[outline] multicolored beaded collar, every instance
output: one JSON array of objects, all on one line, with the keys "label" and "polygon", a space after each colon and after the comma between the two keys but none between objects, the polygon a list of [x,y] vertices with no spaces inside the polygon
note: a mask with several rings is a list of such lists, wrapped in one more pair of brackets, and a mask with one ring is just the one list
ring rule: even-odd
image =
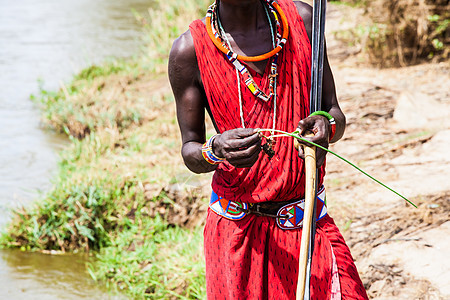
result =
[{"label": "multicolored beaded collar", "polygon": [[[254,57],[240,56],[233,52],[224,32],[220,22],[219,16],[217,12],[217,2],[213,3],[208,9],[206,17],[206,25],[208,34],[218,49],[225,53],[230,62],[234,65],[237,71],[237,75],[241,74],[247,87],[252,93],[256,97],[266,102],[275,96],[277,71],[278,67],[277,63],[280,50],[282,49],[287,39],[289,30],[286,17],[277,3],[273,0],[263,0],[271,29],[274,49],[267,53]],[[269,79],[269,94],[267,94],[259,88],[248,70],[240,61],[260,61],[273,57],[271,64]],[[276,22],[276,42],[273,36],[274,30],[270,16],[266,9],[269,9]],[[283,25],[282,29],[279,19],[281,19]]]},{"label": "multicolored beaded collar", "polygon": [[[278,23],[278,18],[277,13],[280,17],[282,22],[283,27],[283,31],[282,35],[278,41],[277,45],[274,49],[267,53],[260,55],[252,57],[237,55],[236,54],[236,58],[243,61],[249,61],[253,62],[265,60],[273,56],[277,53],[280,52],[287,40],[289,32],[289,26],[285,15],[281,8],[275,0],[263,0],[273,13]],[[229,49],[228,50],[226,46],[223,42],[223,39],[214,30],[214,23],[212,23],[213,16],[217,17],[216,10],[217,5],[215,1],[209,8],[207,12],[206,19],[206,25],[207,31],[216,47],[228,56],[233,56],[234,53]]]}]

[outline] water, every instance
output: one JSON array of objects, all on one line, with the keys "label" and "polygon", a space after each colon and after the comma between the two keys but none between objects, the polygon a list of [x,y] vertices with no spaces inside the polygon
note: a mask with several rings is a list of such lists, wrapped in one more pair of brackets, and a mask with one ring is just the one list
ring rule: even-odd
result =
[{"label": "water", "polygon": [[[74,73],[93,63],[98,63],[109,57],[128,57],[139,53],[141,45],[141,27],[135,20],[131,9],[144,14],[152,2],[148,0],[0,0],[0,226],[4,226],[8,219],[10,209],[22,205],[29,205],[32,200],[36,199],[39,191],[45,192],[51,185],[50,178],[55,174],[58,150],[66,143],[65,139],[42,129],[39,112],[29,99],[29,95],[38,93],[38,79],[42,80],[44,89],[57,89],[61,83],[69,80]],[[86,273],[83,260],[80,256],[75,260],[66,257],[24,253],[17,251],[1,251],[0,256],[0,299],[68,299],[93,298],[85,295],[88,289],[92,295],[93,287],[87,288],[92,283]],[[72,284],[76,278],[81,285]],[[78,264],[67,263],[77,260]]]},{"label": "water", "polygon": [[106,288],[98,286],[88,275],[85,268],[87,257],[80,255],[76,255],[50,256],[45,254],[21,252],[17,250],[6,250],[0,252],[0,299],[44,299],[49,300],[58,299],[125,299],[125,297],[113,292],[108,292]]}]

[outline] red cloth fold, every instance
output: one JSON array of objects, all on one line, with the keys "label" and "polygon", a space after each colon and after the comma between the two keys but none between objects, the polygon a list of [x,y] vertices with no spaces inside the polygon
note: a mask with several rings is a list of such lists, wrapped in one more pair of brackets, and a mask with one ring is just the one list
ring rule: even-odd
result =
[{"label": "red cloth fold", "polygon": [[[231,221],[217,215],[209,210],[204,233],[206,268],[206,278],[208,299],[295,299],[298,275],[299,246],[301,239],[302,230],[283,230],[278,228],[274,219],[269,217],[262,217],[250,215],[239,221]],[[331,283],[332,273],[332,250],[335,256],[338,268],[342,299],[368,299],[349,250],[343,238],[331,217],[327,216],[317,223],[317,230],[312,264],[311,289],[311,300],[330,300],[332,295]]]},{"label": "red cloth fold", "polygon": [[[303,197],[304,191],[304,181],[303,160],[298,157],[297,152],[293,146],[293,138],[279,138],[274,148],[276,155],[271,161],[261,152],[260,157],[252,168],[237,169],[227,163],[222,163],[217,169],[213,178],[212,187],[217,194],[227,199],[245,202],[282,201]],[[291,132],[295,130],[299,121],[309,115],[310,68],[311,48],[302,19],[298,14],[292,1],[279,1],[288,19],[290,26],[289,38],[278,59],[278,66],[276,129]],[[241,123],[237,80],[235,68],[228,60],[222,52],[216,48],[208,35],[204,24],[200,19],[191,23],[190,30],[193,38],[202,80],[212,115],[220,132],[242,127]],[[245,124],[246,128],[262,128],[273,129],[273,100],[266,102],[256,98],[246,87],[241,77],[241,87]],[[252,70],[255,81],[263,91],[268,91],[268,67],[262,77]],[[324,173],[324,165],[320,171],[319,185],[321,184]]]},{"label": "red cloth fold", "polygon": [[[295,299],[298,270],[298,258],[302,229],[282,230],[277,227],[275,219],[250,215],[239,221],[230,221],[209,211],[204,232],[204,246],[206,262],[206,278],[208,299]],[[276,155],[271,161],[262,153],[252,168],[238,169],[225,162],[220,164],[213,177],[212,187],[217,194],[229,200],[243,202],[283,201],[304,198],[304,182],[303,161],[298,156],[291,138],[278,139],[274,148]],[[289,38],[279,57],[276,128],[288,132],[295,130],[299,121],[309,115],[310,65],[311,49],[304,25],[294,3],[289,0],[278,0],[290,24]],[[214,45],[208,36],[203,21],[197,20],[190,25],[190,31],[193,38],[201,77],[213,118],[220,132],[241,127],[239,100],[235,68]],[[317,229],[311,279],[312,299],[324,300],[331,298],[332,254],[335,253],[343,299],[367,299],[366,295],[347,246],[331,218],[327,216],[317,223]],[[242,93],[245,123],[247,128],[272,128],[273,116],[273,101],[265,102],[253,96],[244,83],[240,81]],[[257,84],[266,92],[268,83],[268,68],[262,77],[250,69]],[[319,186],[323,183],[324,166],[320,169]]]}]

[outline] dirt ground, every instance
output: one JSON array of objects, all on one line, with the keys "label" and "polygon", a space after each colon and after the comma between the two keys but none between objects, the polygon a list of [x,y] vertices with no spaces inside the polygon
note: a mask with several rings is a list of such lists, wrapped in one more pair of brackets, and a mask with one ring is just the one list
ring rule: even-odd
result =
[{"label": "dirt ground", "polygon": [[[329,212],[340,228],[350,246],[364,284],[371,299],[450,299],[450,258],[447,254],[450,247],[450,151],[450,62],[427,64],[395,69],[376,69],[365,64],[360,48],[344,44],[335,38],[335,31],[351,28],[361,20],[362,11],[344,6],[330,5],[328,9],[327,26],[328,55],[335,79],[340,105],[347,117],[347,128],[343,139],[330,147],[334,150],[399,192],[418,205],[416,209],[394,194],[380,186],[333,156],[328,155],[326,184]],[[199,216],[204,214],[207,207],[191,203],[181,204],[178,200],[209,192],[210,175],[194,176],[187,172],[175,181],[191,188],[187,190],[175,184],[165,188],[167,193],[178,199],[172,208],[156,205],[162,209],[183,210],[183,218],[172,223],[187,226],[198,225]]]},{"label": "dirt ground", "polygon": [[435,64],[425,64],[403,68],[376,70],[364,64],[358,48],[345,45],[334,39],[333,31],[354,26],[361,14],[347,7],[329,6],[327,35],[330,63],[334,73],[339,101],[347,119],[347,128],[343,139],[330,148],[356,163],[365,170],[404,195],[418,205],[418,209],[406,204],[402,199],[333,157],[328,157],[326,186],[330,213],[337,221],[352,251],[365,286],[371,299],[450,299],[450,258],[447,254],[450,247],[450,154],[450,62]]}]

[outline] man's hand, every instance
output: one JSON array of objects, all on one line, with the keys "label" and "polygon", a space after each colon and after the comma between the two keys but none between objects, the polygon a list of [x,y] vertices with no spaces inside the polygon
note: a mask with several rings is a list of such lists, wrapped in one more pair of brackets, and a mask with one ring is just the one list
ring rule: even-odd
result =
[{"label": "man's hand", "polygon": [[[305,136],[309,131],[315,135],[310,137],[304,137],[307,139],[328,149],[329,141],[329,137],[331,130],[329,122],[327,118],[319,115],[316,115],[305,118],[298,123],[298,129],[301,136]],[[317,159],[316,160],[317,167],[320,167],[324,163],[326,154],[327,152],[321,149],[317,149],[316,152]],[[303,148],[299,146],[299,157],[304,158]],[[311,146],[311,145],[298,139],[299,144]]]},{"label": "man's hand", "polygon": [[261,148],[261,137],[256,129],[244,128],[239,128],[224,132],[224,133],[216,137],[213,142],[213,149],[215,154],[219,157],[224,158],[232,165],[238,168],[244,168],[251,167],[257,161]]}]

